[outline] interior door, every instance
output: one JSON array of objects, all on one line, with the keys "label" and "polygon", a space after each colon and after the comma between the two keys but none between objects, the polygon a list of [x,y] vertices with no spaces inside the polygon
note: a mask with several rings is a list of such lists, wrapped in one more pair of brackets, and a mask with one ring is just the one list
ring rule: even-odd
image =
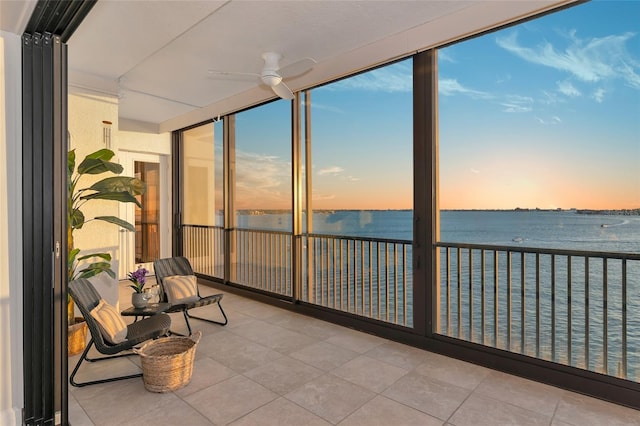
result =
[{"label": "interior door", "polygon": [[168,180],[168,159],[163,155],[128,152],[120,152],[120,159],[124,169],[123,175],[138,177],[147,185],[146,193],[138,197],[142,208],[130,203],[120,205],[120,217],[135,226],[136,232],[131,232],[120,228],[120,264],[119,271],[120,279],[126,279],[128,272],[135,270],[139,266],[143,266],[153,274],[153,261],[159,258],[168,256],[169,232],[168,209],[170,197],[168,193],[169,189]]}]

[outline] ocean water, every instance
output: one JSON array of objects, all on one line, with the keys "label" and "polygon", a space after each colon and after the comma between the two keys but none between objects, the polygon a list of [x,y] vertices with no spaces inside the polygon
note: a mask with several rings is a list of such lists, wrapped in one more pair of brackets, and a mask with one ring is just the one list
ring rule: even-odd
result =
[{"label": "ocean water", "polygon": [[579,214],[571,211],[562,211],[556,212],[544,211],[445,211],[441,215],[441,241],[477,243],[500,245],[512,245],[529,247],[631,253],[640,253],[640,216],[596,215]]},{"label": "ocean water", "polygon": [[[581,214],[569,211],[441,211],[441,230],[440,241],[522,246],[527,247],[634,253],[640,253],[640,216],[594,215]],[[313,221],[313,233],[332,235],[413,240],[413,212],[408,210],[338,210],[331,212],[314,212]],[[267,213],[259,215],[238,215],[238,224],[239,228],[292,231],[290,214],[271,214]]]},{"label": "ocean water", "polygon": [[[508,261],[503,251],[499,256],[497,277],[493,275],[494,266],[492,256],[488,256],[485,265],[486,283],[482,284],[480,255],[476,251],[471,268],[468,254],[462,253],[459,259],[454,249],[451,255],[450,276],[446,276],[445,256],[441,256],[440,333],[578,367],[640,381],[640,297],[640,261],[627,261],[627,302],[623,304],[622,261],[612,260],[606,265],[595,257],[586,268],[584,257],[576,256],[571,263],[566,256],[541,256],[539,268],[540,286],[536,286],[535,254],[525,256],[526,271],[523,278],[520,274],[522,259],[516,252],[511,260],[513,268],[511,278],[507,279],[506,266]],[[545,248],[587,251],[640,254],[640,216],[602,215],[579,214],[572,211],[441,211],[439,242],[472,243],[523,248]],[[350,211],[316,212],[313,218],[313,234],[319,234],[411,241],[413,237],[413,211]],[[239,215],[239,228],[291,231],[290,214],[267,214]],[[623,372],[622,339],[623,309],[626,305],[627,372]],[[408,298],[410,304],[413,279],[409,277]],[[473,279],[468,278],[468,270],[473,270]],[[556,283],[552,285],[552,269]],[[408,306],[409,318],[413,307]],[[457,264],[461,265],[459,278]],[[520,320],[523,310],[525,321]]]}]

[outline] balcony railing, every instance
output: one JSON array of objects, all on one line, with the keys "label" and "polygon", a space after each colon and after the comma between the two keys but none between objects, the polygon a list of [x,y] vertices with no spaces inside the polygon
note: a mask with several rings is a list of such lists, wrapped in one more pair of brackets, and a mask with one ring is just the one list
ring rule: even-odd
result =
[{"label": "balcony railing", "polygon": [[235,259],[232,264],[235,274],[232,278],[234,282],[249,287],[285,296],[292,296],[291,276],[292,248],[292,234],[287,232],[245,229],[234,229],[232,233],[235,243]]},{"label": "balcony railing", "polygon": [[445,335],[580,368],[636,381],[640,373],[640,303],[636,296],[640,290],[640,255],[633,254],[579,251],[447,243],[437,245],[440,258],[440,296],[438,333]]},{"label": "balcony railing", "polygon": [[306,286],[303,290],[303,300],[319,305],[395,324],[412,327],[413,321],[413,311],[411,241],[373,238],[311,234],[306,237],[304,264]]},{"label": "balcony railing", "polygon": [[[411,241],[379,239],[310,234],[301,238],[301,290],[298,298],[306,302],[383,321],[411,327],[413,322],[412,297]],[[231,279],[234,283],[275,294],[293,297],[292,276],[292,234],[287,232],[247,229],[230,229],[232,245],[230,251],[231,269]],[[219,278],[224,278],[224,228],[218,227],[183,225],[184,254],[191,262],[195,272]]]},{"label": "balcony railing", "polygon": [[218,278],[224,278],[224,228],[216,226],[192,225],[182,225],[183,249],[183,253],[189,260],[195,272]]},{"label": "balcony railing", "polygon": [[[440,270],[436,272],[439,282],[435,333],[558,363],[635,381],[640,378],[640,297],[640,254],[630,254],[451,243],[437,243],[435,247],[440,263]],[[408,327],[413,327],[413,293],[412,246],[411,241],[313,234],[299,237],[300,263],[299,290],[294,296],[293,263],[293,235],[288,232],[242,229],[230,230],[230,280],[236,284],[348,313]],[[191,261],[196,272],[219,278],[224,278],[224,228],[186,225],[183,229],[184,253]]]}]

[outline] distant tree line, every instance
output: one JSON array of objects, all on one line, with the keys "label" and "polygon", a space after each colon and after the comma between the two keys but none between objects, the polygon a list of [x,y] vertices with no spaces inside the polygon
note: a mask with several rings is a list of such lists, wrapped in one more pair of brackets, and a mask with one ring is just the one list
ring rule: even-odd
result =
[{"label": "distant tree line", "polygon": [[592,210],[588,209],[582,210],[575,210],[579,214],[587,214],[610,215],[623,215],[627,216],[634,215],[640,215],[640,208],[635,209],[630,209],[608,210]]}]

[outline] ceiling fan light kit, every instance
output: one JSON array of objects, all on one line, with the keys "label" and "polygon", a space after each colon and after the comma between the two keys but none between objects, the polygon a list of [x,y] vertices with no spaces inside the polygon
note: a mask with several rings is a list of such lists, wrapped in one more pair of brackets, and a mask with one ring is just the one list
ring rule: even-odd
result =
[{"label": "ceiling fan light kit", "polygon": [[282,77],[274,71],[268,70],[264,70],[261,75],[261,78],[264,83],[270,87],[276,86],[282,82]]}]

